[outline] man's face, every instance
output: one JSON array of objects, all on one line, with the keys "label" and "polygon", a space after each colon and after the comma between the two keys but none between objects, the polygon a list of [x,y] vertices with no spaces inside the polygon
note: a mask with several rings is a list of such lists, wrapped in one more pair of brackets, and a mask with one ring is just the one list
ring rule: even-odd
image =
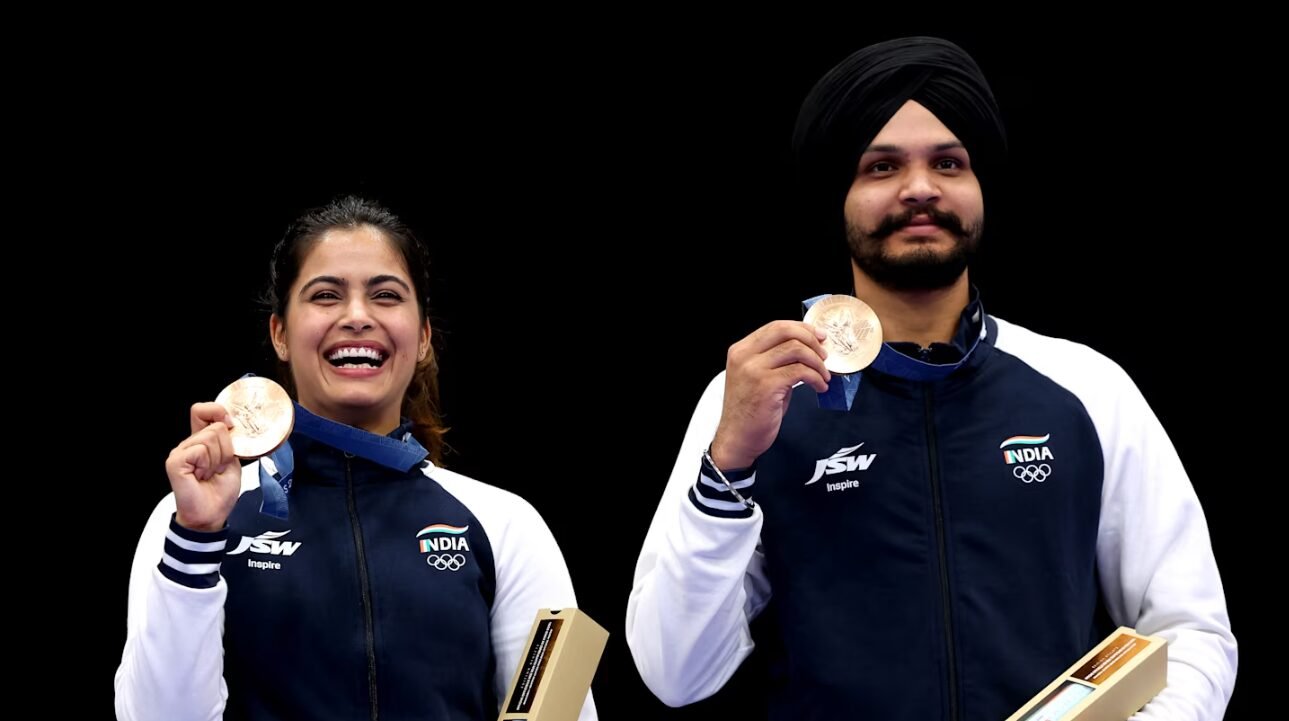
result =
[{"label": "man's face", "polygon": [[881,286],[894,290],[932,290],[949,286],[960,278],[978,247],[983,228],[983,195],[966,150],[950,130],[925,107],[911,99],[891,118],[861,155],[856,175],[845,201],[844,211],[851,254],[859,268]]}]

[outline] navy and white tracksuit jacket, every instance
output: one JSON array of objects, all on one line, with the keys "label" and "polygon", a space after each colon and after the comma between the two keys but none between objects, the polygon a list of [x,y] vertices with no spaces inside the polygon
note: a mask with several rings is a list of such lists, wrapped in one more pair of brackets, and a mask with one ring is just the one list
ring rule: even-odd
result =
[{"label": "navy and white tracksuit jacket", "polygon": [[[224,531],[203,535],[173,524],[174,498],[168,495],[154,511],[139,542],[130,583],[127,643],[116,678],[116,710],[119,719],[496,719],[538,609],[576,606],[563,555],[539,514],[518,496],[424,462],[398,471],[296,433],[291,438],[297,468],[290,492],[290,521],[281,522],[260,513],[259,471],[255,462],[244,468],[242,494]],[[580,720],[595,719],[594,703],[588,695]]]},{"label": "navy and white tracksuit jacket", "polygon": [[[1234,683],[1237,653],[1202,510],[1173,446],[1133,382],[1115,363],[1083,345],[1039,335],[985,314],[977,298],[963,312],[955,352],[943,344],[926,351],[887,345],[862,377],[849,410],[823,410],[813,388],[797,386],[775,442],[749,472],[727,477],[756,507],[748,509],[699,463],[721,416],[724,373],[711,383],[698,404],[637,564],[627,615],[627,640],[646,685],[667,704],[682,705],[710,696],[722,687],[758,642],[768,654],[771,719],[996,720],[1008,717],[1121,624],[1168,639],[1169,686],[1138,716],[1143,719],[1221,719]],[[766,632],[754,639],[748,623],[764,613]]]}]

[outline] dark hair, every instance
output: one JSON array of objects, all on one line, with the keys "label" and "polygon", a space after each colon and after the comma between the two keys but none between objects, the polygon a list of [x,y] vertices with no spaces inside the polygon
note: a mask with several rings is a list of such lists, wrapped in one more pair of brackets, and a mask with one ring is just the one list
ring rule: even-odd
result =
[{"label": "dark hair", "polygon": [[[308,210],[294,221],[274,249],[271,261],[269,286],[263,300],[270,311],[285,321],[291,287],[297,279],[304,259],[320,239],[331,229],[355,229],[365,225],[379,230],[393,247],[401,253],[413,284],[421,321],[428,319],[428,250],[408,226],[390,210],[376,201],[351,195],[338,198],[324,206]],[[432,343],[425,358],[418,363],[402,403],[402,414],[413,421],[412,434],[427,448],[432,463],[441,464],[444,447],[443,436],[447,430],[440,417],[437,358]],[[281,380],[294,397],[295,391],[287,363],[279,363]]]}]

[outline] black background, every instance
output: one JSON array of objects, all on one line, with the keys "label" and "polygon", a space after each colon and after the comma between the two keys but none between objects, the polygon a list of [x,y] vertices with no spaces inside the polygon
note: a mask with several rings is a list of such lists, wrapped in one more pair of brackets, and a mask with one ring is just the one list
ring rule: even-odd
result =
[{"label": "black background", "polygon": [[742,672],[717,698],[679,711],[666,709],[642,686],[623,640],[623,619],[637,553],[695,402],[731,343],[770,319],[797,317],[800,298],[836,289],[849,278],[844,249],[818,246],[799,236],[790,201],[789,138],[799,103],[821,73],[867,42],[908,34],[938,34],[961,43],[978,60],[995,91],[1011,136],[1012,174],[997,196],[987,198],[986,255],[973,273],[989,312],[1041,332],[1088,343],[1128,369],[1171,434],[1205,508],[1241,652],[1241,672],[1229,719],[1250,708],[1270,651],[1256,607],[1264,573],[1243,562],[1270,547],[1261,542],[1278,473],[1271,372],[1278,359],[1269,274],[1284,233],[1278,226],[1280,130],[1273,134],[1251,48],[1197,19],[1187,34],[1101,22],[1078,32],[1061,16],[1042,23],[1017,16],[1025,31],[988,32],[946,22],[764,17],[749,27],[697,30],[685,23],[610,22],[596,32],[495,33],[491,25],[437,26],[419,44],[288,37],[285,57],[266,64],[231,45],[170,37],[159,55],[124,46],[107,66],[87,65],[66,103],[100,119],[78,125],[76,191],[94,215],[80,224],[89,287],[75,309],[98,318],[81,331],[99,379],[140,395],[105,408],[111,428],[130,428],[129,443],[98,439],[123,476],[92,485],[95,604],[78,618],[77,662],[91,716],[110,715],[111,681],[124,639],[127,577],[137,535],[167,486],[161,460],[187,432],[187,408],[246,371],[271,373],[264,316],[257,307],[272,246],[294,215],[341,192],[368,193],[388,203],[428,240],[433,258],[432,321],[439,349],[453,470],[522,494],[541,511],[561,543],[583,608],[613,634],[594,686],[601,718],[755,718],[756,685]]}]

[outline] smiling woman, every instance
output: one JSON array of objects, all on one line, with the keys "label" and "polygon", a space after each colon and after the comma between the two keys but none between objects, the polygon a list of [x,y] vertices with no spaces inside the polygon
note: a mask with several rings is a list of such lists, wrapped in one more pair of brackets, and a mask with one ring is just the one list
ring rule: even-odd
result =
[{"label": "smiling woman", "polygon": [[[292,227],[274,259],[273,280],[267,299],[271,310],[270,333],[277,357],[290,367],[289,377],[303,407],[328,417],[382,435],[395,429],[401,416],[423,410],[418,437],[439,461],[442,426],[437,414],[437,370],[431,348],[425,297],[414,289],[413,276],[424,279],[427,262],[409,230],[390,213],[352,201],[304,217]],[[417,374],[424,390],[419,398],[405,394]]]},{"label": "smiling woman", "polygon": [[[216,403],[196,403],[191,412],[192,435],[175,447],[165,464],[173,492],[156,507],[137,546],[131,577],[126,645],[116,676],[116,713],[122,719],[387,717],[473,719],[496,716],[537,610],[577,605],[560,550],[538,513],[520,497],[441,468],[443,426],[438,414],[437,370],[427,312],[428,265],[425,247],[392,212],[369,200],[348,196],[298,218],[274,251],[268,301],[270,338],[296,403],[294,429],[284,449],[243,467],[231,448],[229,410]],[[276,483],[290,495],[285,519],[270,514],[263,489]],[[595,719],[594,703],[588,695],[580,719]]]}]

